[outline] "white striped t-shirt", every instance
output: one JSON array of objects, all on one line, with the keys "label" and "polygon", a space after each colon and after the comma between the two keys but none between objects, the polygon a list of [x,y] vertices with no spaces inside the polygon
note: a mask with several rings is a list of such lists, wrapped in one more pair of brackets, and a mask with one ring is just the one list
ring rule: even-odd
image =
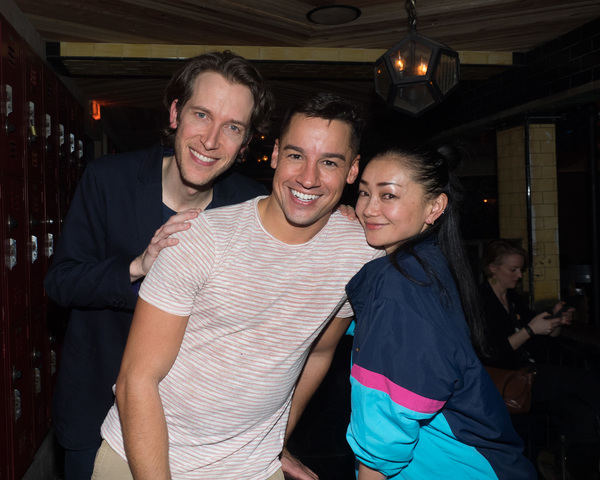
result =
[{"label": "white striped t-shirt", "polygon": [[[282,447],[292,392],[312,343],[323,327],[325,321],[344,296],[344,286],[364,263],[381,254],[367,245],[361,225],[335,212],[325,227],[306,244],[288,245],[272,237],[261,225],[257,209],[258,198],[236,205],[207,211],[194,220],[189,230],[178,233],[179,245],[163,250],[142,285],[139,297],[169,313],[190,318],[176,362],[159,386],[168,428],[170,466],[173,479],[266,479],[279,468],[278,456]],[[102,436],[125,459],[118,410],[114,405],[102,426]],[[352,311],[347,301],[337,315],[343,317],[351,317]]]}]

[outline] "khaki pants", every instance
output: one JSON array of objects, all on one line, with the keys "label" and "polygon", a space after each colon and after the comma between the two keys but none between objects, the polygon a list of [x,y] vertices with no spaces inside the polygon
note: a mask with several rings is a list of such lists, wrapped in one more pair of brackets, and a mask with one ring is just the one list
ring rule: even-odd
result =
[{"label": "khaki pants", "polygon": [[[111,448],[107,442],[103,440],[96,456],[93,473],[91,480],[134,480],[127,463]],[[280,469],[266,480],[284,480],[283,471]]]}]

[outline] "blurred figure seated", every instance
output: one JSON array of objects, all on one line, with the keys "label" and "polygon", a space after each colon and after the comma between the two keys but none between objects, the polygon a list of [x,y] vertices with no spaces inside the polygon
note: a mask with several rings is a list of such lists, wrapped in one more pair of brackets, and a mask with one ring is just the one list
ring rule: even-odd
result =
[{"label": "blurred figure seated", "polygon": [[[569,445],[577,445],[580,451],[588,449],[594,452],[591,458],[585,458],[582,462],[591,464],[597,473],[598,468],[600,401],[600,385],[594,372],[588,370],[544,363],[546,357],[544,344],[552,337],[559,335],[562,326],[570,324],[573,308],[564,309],[564,302],[558,302],[553,309],[553,314],[545,312],[538,314],[530,309],[516,289],[526,268],[527,252],[513,241],[500,239],[489,244],[484,253],[484,271],[486,279],[481,286],[487,333],[487,355],[481,359],[484,365],[508,369],[518,369],[527,365],[534,365],[535,373],[532,388],[532,411],[546,411],[566,438]],[[582,447],[593,444],[592,448]]]}]

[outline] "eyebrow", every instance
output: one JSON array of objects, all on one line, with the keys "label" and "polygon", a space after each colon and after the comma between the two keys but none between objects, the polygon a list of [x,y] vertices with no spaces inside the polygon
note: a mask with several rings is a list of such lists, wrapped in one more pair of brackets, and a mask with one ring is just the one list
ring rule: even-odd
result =
[{"label": "eyebrow", "polygon": [[[343,154],[339,153],[335,153],[327,152],[322,155],[322,157],[327,158],[335,158],[339,159],[344,162],[348,161],[347,160],[346,158]],[[305,154],[305,150],[301,147],[294,145],[288,144],[283,147],[283,150],[293,150],[303,154]]]},{"label": "eyebrow", "polygon": [[[233,118],[232,118],[223,123],[231,123],[237,125],[239,125],[245,128],[248,128],[248,124],[240,120],[237,120]],[[205,113],[213,115],[211,110],[201,106],[191,106],[191,109],[197,111],[201,111]]]},{"label": "eyebrow", "polygon": [[[395,186],[402,187],[402,185],[392,182],[380,182],[375,185],[378,186],[378,187],[391,185]],[[360,183],[365,185],[369,185],[369,182],[361,178]]]}]

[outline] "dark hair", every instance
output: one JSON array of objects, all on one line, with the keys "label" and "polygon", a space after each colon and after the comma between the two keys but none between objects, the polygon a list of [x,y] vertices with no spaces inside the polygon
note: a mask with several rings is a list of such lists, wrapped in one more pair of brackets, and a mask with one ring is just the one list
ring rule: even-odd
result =
[{"label": "dark hair", "polygon": [[353,102],[336,95],[327,93],[317,93],[300,101],[287,110],[282,121],[279,137],[283,137],[288,130],[292,119],[294,115],[298,114],[314,118],[319,118],[331,121],[336,120],[348,124],[351,128],[351,137],[350,139],[352,152],[357,155],[359,149],[363,127],[363,121],[361,115],[360,107]]},{"label": "dark hair", "polygon": [[490,278],[492,273],[489,267],[490,265],[495,264],[499,265],[505,256],[510,255],[518,255],[522,257],[524,262],[523,271],[527,269],[528,257],[527,251],[520,246],[516,241],[507,239],[496,239],[486,246],[483,257],[483,270],[486,278]]},{"label": "dark hair", "polygon": [[[209,52],[189,59],[179,70],[174,73],[165,90],[163,102],[168,111],[173,101],[177,100],[178,117],[181,110],[192,96],[194,92],[196,78],[201,74],[207,72],[216,72],[232,83],[246,86],[251,90],[254,100],[254,106],[251,116],[251,124],[245,140],[249,139],[254,130],[266,134],[269,127],[270,117],[274,103],[274,98],[265,81],[255,67],[247,59],[226,50],[222,52]],[[168,126],[162,131],[162,140],[164,145],[173,146],[176,130]]]},{"label": "dark hair", "polygon": [[458,289],[464,314],[470,329],[473,346],[481,353],[485,351],[485,335],[483,317],[479,291],[474,278],[471,264],[465,249],[460,228],[459,212],[463,194],[455,169],[458,159],[449,148],[435,149],[427,146],[413,147],[392,146],[375,155],[371,161],[392,157],[408,169],[411,179],[423,188],[427,201],[435,198],[441,194],[445,194],[449,200],[443,214],[431,226],[420,233],[402,242],[388,257],[396,269],[416,284],[423,284],[413,278],[404,270],[399,259],[404,253],[413,256],[423,268],[430,281],[438,285],[441,295],[448,299],[447,291],[426,259],[417,254],[415,247],[426,239],[436,236],[441,250],[446,259]]}]

